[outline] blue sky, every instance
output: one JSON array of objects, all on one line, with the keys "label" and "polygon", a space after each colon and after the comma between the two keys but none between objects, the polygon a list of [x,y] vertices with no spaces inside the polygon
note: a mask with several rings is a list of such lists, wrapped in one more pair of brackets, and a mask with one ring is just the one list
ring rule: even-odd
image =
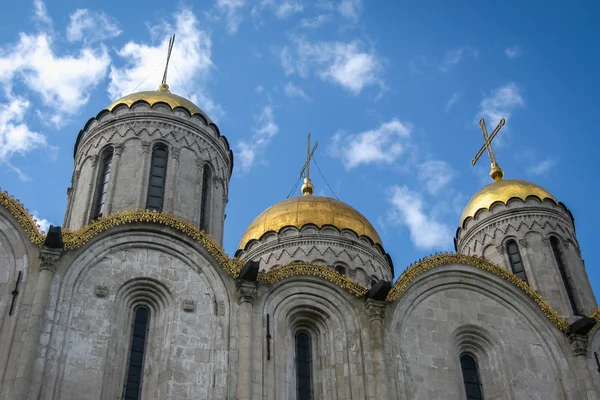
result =
[{"label": "blue sky", "polygon": [[[134,90],[157,88],[169,34],[177,34],[169,80],[172,91],[192,99],[214,119],[235,150],[236,166],[231,183],[225,231],[225,250],[232,255],[246,227],[264,209],[287,196],[304,161],[307,132],[320,144],[315,157],[331,188],[340,199],[362,212],[377,228],[398,272],[414,261],[435,251],[450,250],[460,214],[470,196],[489,181],[487,157],[474,169],[469,162],[483,141],[476,120],[484,115],[490,132],[502,116],[508,120],[496,143],[496,155],[508,178],[527,179],[542,185],[570,208],[576,219],[578,237],[595,293],[600,293],[600,253],[594,251],[600,216],[593,207],[600,193],[594,160],[599,142],[595,118],[600,103],[597,94],[600,89],[600,27],[594,19],[600,11],[599,2],[517,2],[396,2],[349,0],[225,0],[190,2],[51,2],[19,1],[4,9],[0,35],[0,186],[22,201],[44,223],[61,225],[73,166],[73,143],[84,123],[117,98]],[[312,175],[317,194],[333,196],[315,166]]]}]

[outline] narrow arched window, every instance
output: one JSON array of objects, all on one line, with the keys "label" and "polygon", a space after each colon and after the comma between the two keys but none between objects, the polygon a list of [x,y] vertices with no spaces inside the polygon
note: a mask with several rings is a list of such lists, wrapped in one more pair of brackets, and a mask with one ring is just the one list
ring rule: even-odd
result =
[{"label": "narrow arched window", "polygon": [[167,149],[162,146],[157,146],[153,148],[151,166],[151,167],[146,208],[150,210],[162,211],[166,178],[167,162]]},{"label": "narrow arched window", "polygon": [[305,331],[301,331],[296,334],[296,370],[297,392],[297,400],[312,400],[312,360],[311,337],[309,333]]},{"label": "narrow arched window", "polygon": [[512,272],[525,282],[528,282],[526,273],[524,269],[524,266],[517,243],[513,240],[511,240],[506,243],[507,252]]},{"label": "narrow arched window", "polygon": [[554,236],[550,237],[550,242],[557,264],[569,301],[574,314],[579,316],[579,311],[577,305],[575,301],[573,289],[566,271],[566,267],[564,263],[563,256],[560,247],[558,238]]},{"label": "narrow arched window", "polygon": [[111,148],[111,150],[105,153],[102,159],[101,167],[97,182],[96,193],[94,202],[92,215],[91,219],[93,220],[102,216],[104,211],[108,188],[109,184],[112,160],[113,156],[113,152]]},{"label": "narrow arched window", "polygon": [[202,179],[201,196],[200,222],[199,226],[201,230],[208,232],[209,224],[209,216],[211,204],[211,193],[212,189],[211,182],[211,173],[209,165],[204,165]]},{"label": "narrow arched window", "polygon": [[483,400],[482,389],[479,374],[477,363],[475,359],[471,354],[463,353],[460,357],[460,362],[463,380],[465,386],[466,400]]},{"label": "narrow arched window", "polygon": [[146,346],[150,315],[149,309],[145,306],[135,308],[133,321],[131,342],[128,366],[123,398],[125,400],[137,400],[141,399],[143,370],[144,366],[144,355]]},{"label": "narrow arched window", "polygon": [[346,274],[346,270],[343,266],[337,265],[334,269],[337,273],[341,275],[345,275]]}]

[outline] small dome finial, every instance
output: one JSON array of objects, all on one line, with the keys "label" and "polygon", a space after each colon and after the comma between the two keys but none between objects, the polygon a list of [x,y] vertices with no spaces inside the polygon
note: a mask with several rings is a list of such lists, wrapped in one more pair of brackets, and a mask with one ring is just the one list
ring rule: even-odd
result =
[{"label": "small dome finial", "polygon": [[314,192],[314,187],[311,182],[310,178],[306,177],[305,179],[304,177],[304,182],[302,186],[302,194],[305,196],[309,196],[313,194]]}]

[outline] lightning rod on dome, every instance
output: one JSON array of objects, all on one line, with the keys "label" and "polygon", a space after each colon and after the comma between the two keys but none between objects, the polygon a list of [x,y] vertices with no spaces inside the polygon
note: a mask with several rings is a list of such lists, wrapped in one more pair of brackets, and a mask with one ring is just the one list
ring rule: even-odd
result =
[{"label": "lightning rod on dome", "polygon": [[499,166],[496,160],[495,155],[493,151],[492,145],[492,141],[496,136],[505,123],[505,119],[502,118],[495,129],[494,129],[493,133],[489,136],[486,128],[484,118],[480,118],[479,122],[483,135],[484,139],[484,143],[470,163],[474,166],[479,159],[486,150],[490,158],[491,166],[490,176],[494,181],[498,181],[502,179],[504,175],[503,170]]},{"label": "lightning rod on dome", "polygon": [[158,89],[158,91],[169,91],[169,87],[167,83],[167,76],[169,64],[170,59],[175,38],[175,34],[173,34],[169,40],[167,56],[165,68],[163,75],[162,81]]}]

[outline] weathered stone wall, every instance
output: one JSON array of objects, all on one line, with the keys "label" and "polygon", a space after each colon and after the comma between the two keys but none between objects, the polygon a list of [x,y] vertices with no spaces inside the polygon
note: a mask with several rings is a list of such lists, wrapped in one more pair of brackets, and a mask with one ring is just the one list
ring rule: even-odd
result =
[{"label": "weathered stone wall", "polygon": [[303,262],[326,266],[333,268],[343,266],[346,276],[369,288],[372,282],[381,279],[392,280],[392,269],[381,246],[372,244],[368,239],[360,238],[350,230],[344,230],[340,232],[337,228],[330,226],[319,228],[314,225],[306,225],[300,229],[293,227],[286,227],[277,233],[273,232],[265,234],[260,240],[253,241],[247,245],[245,250],[239,251],[236,255],[245,260],[259,261],[261,270],[265,271],[295,262]]},{"label": "weathered stone wall", "polygon": [[572,318],[573,312],[549,240],[553,236],[559,239],[569,281],[573,289],[576,304],[581,314],[589,314],[598,306],[583,263],[572,219],[564,207],[548,199],[541,202],[536,198],[530,197],[524,202],[519,199],[510,200],[507,205],[497,202],[488,210],[479,211],[474,219],[470,218],[457,234],[457,250],[461,253],[485,257],[490,261],[511,271],[511,267],[506,250],[507,241],[514,240],[518,245],[529,283],[554,308],[563,316]]},{"label": "weathered stone wall", "polygon": [[[100,239],[78,252],[77,257],[66,257],[52,286],[46,331],[52,332],[43,344],[45,357],[38,360],[44,366],[43,381],[37,382],[42,399],[114,399],[121,395],[124,383],[134,307],[143,304],[151,309],[150,324],[143,381],[143,395],[145,399],[231,398],[229,379],[231,374],[230,345],[232,334],[230,327],[231,303],[230,298],[231,282],[225,282],[221,273],[211,264],[209,256],[181,241],[162,234],[149,232],[126,232],[118,234],[113,234]],[[42,371],[38,371],[38,381]]]},{"label": "weathered stone wall", "polygon": [[581,376],[566,337],[544,317],[536,304],[517,288],[499,278],[470,266],[448,265],[421,275],[412,284],[410,289],[388,313],[387,342],[392,383],[391,391],[396,399],[464,399],[465,395],[459,360],[460,354],[464,352],[472,354],[477,360],[485,399],[581,399],[584,395],[577,378]]},{"label": "weathered stone wall", "polygon": [[227,190],[232,168],[228,144],[215,128],[198,115],[192,116],[180,109],[173,111],[165,104],[157,104],[150,108],[145,102],[130,107],[123,105],[118,106],[111,112],[103,112],[87,126],[78,144],[69,203],[65,219],[65,226],[71,229],[78,229],[90,221],[104,152],[113,149],[113,156],[104,215],[126,210],[145,209],[153,148],[159,144],[166,146],[168,150],[163,211],[181,217],[198,225],[200,218],[200,206],[203,168],[210,168],[212,172],[210,208],[208,233],[218,242],[222,242],[225,207],[227,202]]}]

